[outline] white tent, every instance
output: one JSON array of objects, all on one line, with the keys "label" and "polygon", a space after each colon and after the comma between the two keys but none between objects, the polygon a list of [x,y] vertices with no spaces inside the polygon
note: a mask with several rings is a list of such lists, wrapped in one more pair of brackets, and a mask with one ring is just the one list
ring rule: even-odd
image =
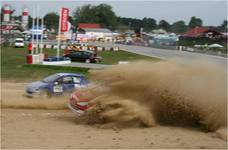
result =
[{"label": "white tent", "polygon": [[223,46],[219,44],[212,44],[207,47],[211,48],[222,48]]}]

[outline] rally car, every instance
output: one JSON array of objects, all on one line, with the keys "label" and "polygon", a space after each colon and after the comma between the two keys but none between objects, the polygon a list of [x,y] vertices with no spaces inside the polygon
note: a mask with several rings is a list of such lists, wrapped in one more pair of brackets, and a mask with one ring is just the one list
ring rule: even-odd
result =
[{"label": "rally car", "polygon": [[80,74],[68,73],[57,73],[42,79],[44,80],[40,81],[33,82],[27,85],[26,90],[26,95],[30,97],[37,97],[41,96],[50,97],[54,95],[62,95],[67,92],[69,92],[69,93],[76,89],[81,87],[85,87],[88,83],[88,82],[84,76]]},{"label": "rally car", "polygon": [[70,95],[70,100],[69,98],[68,106],[71,111],[77,115],[82,115],[88,108],[92,106],[89,102],[94,99],[100,95],[104,93],[107,93],[108,89],[107,87],[94,85],[95,84],[87,84],[89,85],[83,88],[80,88],[78,89]]}]

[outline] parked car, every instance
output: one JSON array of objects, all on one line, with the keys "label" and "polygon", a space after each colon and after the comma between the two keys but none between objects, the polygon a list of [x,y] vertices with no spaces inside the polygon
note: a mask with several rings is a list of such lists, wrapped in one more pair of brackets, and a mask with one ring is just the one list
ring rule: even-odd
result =
[{"label": "parked car", "polygon": [[22,38],[16,38],[15,40],[14,47],[24,47],[25,46],[24,39]]},{"label": "parked car", "polygon": [[98,56],[96,52],[85,50],[83,51],[72,51],[69,53],[64,55],[65,57],[69,57],[71,60],[72,61],[79,61],[88,63],[93,62],[101,62],[102,58],[103,57]]},{"label": "parked car", "polygon": [[38,96],[46,97],[50,97],[54,95],[61,95],[67,92],[71,92],[76,89],[82,87],[87,86],[88,82],[84,76],[80,74],[68,73],[57,73],[47,77],[40,81],[33,82],[27,85],[26,90],[26,95],[30,97],[40,97]]}]

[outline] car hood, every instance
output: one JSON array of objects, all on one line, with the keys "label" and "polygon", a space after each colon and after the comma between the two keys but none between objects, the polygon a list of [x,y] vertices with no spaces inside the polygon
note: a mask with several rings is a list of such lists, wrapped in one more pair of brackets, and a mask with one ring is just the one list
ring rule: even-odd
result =
[{"label": "car hood", "polygon": [[27,85],[27,90],[33,91],[39,89],[48,85],[48,83],[46,83],[39,81],[35,81],[37,82],[33,82]]}]

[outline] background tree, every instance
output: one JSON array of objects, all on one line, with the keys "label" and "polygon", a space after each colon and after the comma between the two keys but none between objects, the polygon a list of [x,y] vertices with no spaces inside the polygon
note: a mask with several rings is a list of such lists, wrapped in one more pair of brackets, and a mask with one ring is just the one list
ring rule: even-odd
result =
[{"label": "background tree", "polygon": [[142,22],[142,26],[144,30],[144,31],[148,32],[152,30],[157,28],[156,20],[152,18],[143,18]]},{"label": "background tree", "polygon": [[172,32],[177,33],[183,33],[187,31],[187,26],[186,26],[184,21],[178,21],[174,23],[173,23],[171,28]]},{"label": "background tree", "polygon": [[171,30],[171,26],[167,21],[163,20],[161,20],[160,22],[159,20],[158,27],[159,28],[161,28],[167,31],[170,31]]},{"label": "background tree", "polygon": [[226,20],[224,20],[222,24],[219,26],[218,25],[218,29],[222,32],[227,32],[227,27],[228,29],[227,24],[228,26],[228,21]]},{"label": "background tree", "polygon": [[73,14],[73,19],[78,23],[98,23],[102,25],[104,27],[111,29],[115,29],[115,28],[117,24],[117,18],[114,12],[113,11],[111,6],[106,4],[102,4],[95,6],[89,5],[85,5],[81,7],[78,7],[74,13]]},{"label": "background tree", "polygon": [[12,18],[10,19],[17,20],[21,21],[21,17],[22,19],[21,15],[17,16],[15,15],[10,17]]},{"label": "background tree", "polygon": [[32,20],[33,20],[31,16],[29,14],[28,21],[28,27],[29,29],[32,28]]},{"label": "background tree", "polygon": [[203,25],[203,21],[199,18],[197,18],[194,16],[192,17],[191,18],[191,19],[188,25],[189,28],[201,27]]},{"label": "background tree", "polygon": [[120,17],[119,16],[117,20],[119,24],[119,25],[123,25],[128,26],[129,29],[131,30],[138,29],[142,27],[142,20],[134,18]]},{"label": "background tree", "polygon": [[90,23],[94,22],[95,24],[94,19],[95,21],[93,11],[94,11],[92,5],[88,4],[89,5],[80,6],[82,7],[77,7],[75,11],[73,13],[73,18],[76,23]]},{"label": "background tree", "polygon": [[119,23],[116,30],[122,33],[125,32],[127,32],[129,30],[129,26],[124,25],[120,24]]},{"label": "background tree", "polygon": [[54,29],[56,32],[58,29],[59,15],[56,13],[52,12],[47,14],[44,16],[44,23],[46,26],[46,28],[52,30],[50,29]]},{"label": "background tree", "polygon": [[131,30],[137,30],[141,28],[145,29],[144,30],[144,31],[148,32],[154,29],[156,29],[157,26],[156,21],[155,19],[151,18],[143,18],[142,20],[140,19],[132,18],[122,17],[118,17],[117,20],[119,26],[123,25],[125,26],[129,26],[127,27]]},{"label": "background tree", "polygon": [[69,22],[73,25],[77,24],[76,23],[72,16],[69,16],[68,19]]}]

